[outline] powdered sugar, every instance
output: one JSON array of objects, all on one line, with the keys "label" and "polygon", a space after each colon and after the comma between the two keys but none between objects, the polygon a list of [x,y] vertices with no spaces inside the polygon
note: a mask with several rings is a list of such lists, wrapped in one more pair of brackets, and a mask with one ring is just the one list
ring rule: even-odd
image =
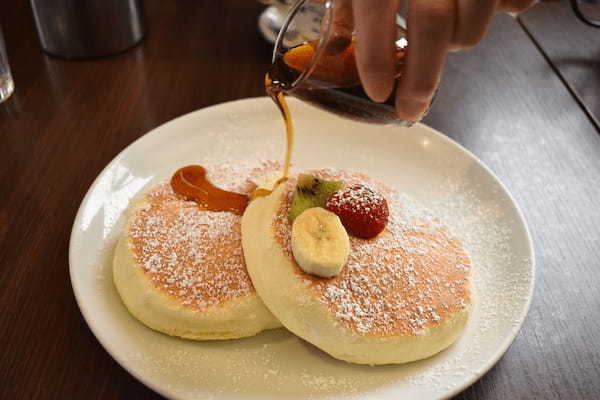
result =
[{"label": "powdered sugar", "polygon": [[349,208],[358,212],[369,212],[373,207],[377,207],[385,201],[385,198],[376,191],[372,190],[366,185],[353,185],[337,192],[328,200],[327,205],[338,208]]},{"label": "powdered sugar", "polygon": [[[460,241],[452,235],[445,225],[422,207],[382,184],[374,181],[363,175],[347,171],[330,169],[310,172],[323,179],[342,180],[347,184],[364,183],[372,185],[375,191],[357,187],[356,196],[340,196],[340,205],[347,200],[362,207],[379,202],[377,191],[383,193],[387,199],[390,211],[387,229],[374,239],[367,240],[351,237],[351,249],[347,265],[337,277],[330,279],[323,279],[307,276],[297,267],[296,273],[313,281],[312,288],[340,322],[359,333],[382,335],[408,334],[419,335],[428,327],[439,323],[470,304],[470,260]],[[289,181],[286,194],[286,198],[274,224],[280,243],[291,259],[290,225],[286,218],[290,203],[290,198],[295,182]]]},{"label": "powdered sugar", "polygon": [[326,208],[339,216],[342,223],[350,235],[356,236],[362,238],[372,238],[376,236],[384,230],[389,218],[389,210],[386,198],[376,191],[362,184],[347,185],[345,188],[334,193],[327,201]]},{"label": "powdered sugar", "polygon": [[[91,326],[109,330],[112,351],[128,369],[170,397],[211,399],[248,398],[272,399],[347,398],[367,399],[436,398],[450,394],[484,372],[508,344],[523,317],[532,280],[532,263],[519,243],[526,241],[509,198],[494,178],[488,176],[478,163],[439,135],[429,133],[425,127],[417,126],[408,131],[373,129],[367,125],[351,126],[329,116],[321,117],[299,102],[291,105],[301,117],[296,119],[300,130],[308,135],[298,135],[297,160],[304,165],[318,165],[323,163],[323,151],[314,150],[315,138],[327,152],[327,161],[339,165],[360,167],[382,177],[423,204],[448,224],[468,249],[473,261],[476,293],[474,311],[466,331],[456,344],[444,352],[428,360],[399,366],[366,367],[337,361],[313,348],[282,329],[268,331],[249,339],[217,342],[191,342],[156,333],[133,321],[116,296],[110,266],[115,241],[105,239],[119,232],[114,222],[123,211],[108,200],[90,212],[83,218],[84,229],[94,251],[82,250],[91,256],[77,269],[91,274],[93,285],[84,285],[79,281],[81,300],[92,299],[92,305],[85,302]],[[153,177],[157,166],[169,165],[177,170],[179,153],[201,154],[203,166],[208,156],[212,160],[271,157],[279,152],[282,144],[281,119],[268,101],[264,105],[255,99],[210,110],[211,115],[204,111],[188,116],[181,128],[163,130],[160,135],[149,135],[140,142],[118,159],[144,184]],[[112,196],[130,197],[141,186],[127,185],[105,173],[101,178],[106,195],[96,186],[89,199],[97,201]],[[156,152],[157,160],[148,164],[148,151],[158,149],[157,144],[166,150]],[[307,279],[302,282],[312,286],[312,281]],[[447,184],[439,182],[448,176]],[[260,137],[259,145],[251,146]]]},{"label": "powdered sugar", "polygon": [[[131,352],[130,358],[158,377],[168,376],[173,385],[173,392],[181,393],[182,398],[226,398],[245,395],[258,398],[325,399],[331,398],[364,399],[396,398],[400,392],[407,398],[425,398],[424,392],[436,397],[457,387],[481,373],[485,362],[499,351],[499,340],[505,336],[510,324],[517,325],[521,317],[511,311],[520,307],[528,293],[526,287],[531,283],[531,272],[527,267],[532,260],[514,258],[515,246],[510,241],[514,235],[498,201],[482,201],[480,195],[470,187],[457,186],[453,181],[442,187],[423,188],[423,196],[429,209],[452,227],[452,231],[463,241],[473,260],[476,295],[475,307],[469,325],[457,344],[439,355],[427,360],[398,366],[384,366],[372,367],[348,364],[333,359],[284,330],[272,330],[247,339],[214,343],[195,343],[168,338],[158,335],[140,346],[148,351]],[[327,288],[330,296],[341,295],[343,290],[332,285]],[[417,207],[419,203],[404,195],[400,199],[411,207]],[[417,250],[425,251],[426,247],[418,240],[412,240],[411,245]],[[310,287],[315,281],[306,277],[302,282]]]},{"label": "powdered sugar", "polygon": [[[196,203],[187,201],[177,196],[173,191],[168,180],[152,188],[146,196],[149,205],[137,211],[133,217],[129,230],[129,243],[132,248],[135,259],[149,276],[155,287],[179,300],[182,304],[197,309],[203,309],[230,299],[251,294],[254,290],[246,270],[241,245],[241,217],[229,212],[216,212],[201,210]],[[258,167],[249,165],[228,163],[219,165],[207,166],[208,177],[215,184],[227,190],[249,193],[255,188],[252,178],[256,178],[277,167],[275,163],[264,163]]]}]

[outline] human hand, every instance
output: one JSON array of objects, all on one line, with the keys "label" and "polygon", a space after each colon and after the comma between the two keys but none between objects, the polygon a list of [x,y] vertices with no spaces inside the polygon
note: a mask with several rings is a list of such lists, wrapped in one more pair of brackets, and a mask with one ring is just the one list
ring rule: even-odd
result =
[{"label": "human hand", "polygon": [[[493,15],[499,12],[520,12],[530,7],[536,0],[408,0],[407,39],[409,44],[402,72],[402,77],[396,89],[395,98],[397,112],[400,118],[411,121],[418,121],[427,110],[438,85],[447,53],[452,50],[474,47],[484,37]],[[359,75],[365,91],[372,100],[382,102],[388,99],[394,90],[396,77],[395,43],[397,36],[396,15],[399,10],[402,0],[335,0],[333,14],[333,35],[343,37],[354,30],[356,37],[356,56]]]}]

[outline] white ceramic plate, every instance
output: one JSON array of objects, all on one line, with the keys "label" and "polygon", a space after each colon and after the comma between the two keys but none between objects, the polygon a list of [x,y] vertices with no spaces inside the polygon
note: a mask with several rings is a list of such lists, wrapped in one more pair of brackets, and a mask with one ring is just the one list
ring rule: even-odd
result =
[{"label": "white ceramic plate", "polygon": [[474,260],[475,309],[466,331],[452,347],[430,359],[405,365],[373,367],[354,365],[335,360],[282,329],[265,332],[249,339],[213,342],[195,342],[173,338],[150,330],[133,318],[122,304],[112,282],[111,263],[114,247],[123,224],[123,214],[129,200],[153,184],[167,178],[180,166],[223,160],[244,160],[281,159],[284,146],[283,122],[274,105],[266,97],[227,103],[190,113],[158,127],[129,146],[108,165],[92,185],[81,205],[73,227],[70,245],[70,275],[75,296],[86,321],[102,345],[130,373],[156,391],[169,398],[257,399],[358,398],[362,399],[443,398],[452,396],[472,383],[494,365],[515,337],[526,314],[532,295],[534,276],[533,250],[527,227],[513,199],[494,175],[470,153],[443,135],[421,124],[410,129],[367,125],[341,119],[296,101],[290,101],[297,130],[295,169],[330,166],[350,168],[365,172],[395,187],[431,208],[447,222],[464,241]]}]

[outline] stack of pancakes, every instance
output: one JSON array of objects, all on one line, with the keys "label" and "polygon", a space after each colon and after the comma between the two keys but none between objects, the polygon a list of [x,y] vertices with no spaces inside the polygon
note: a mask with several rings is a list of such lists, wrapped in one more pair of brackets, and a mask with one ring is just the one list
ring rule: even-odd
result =
[{"label": "stack of pancakes", "polygon": [[[270,195],[252,201],[242,217],[230,213],[200,210],[196,204],[179,198],[166,183],[159,184],[131,205],[129,219],[115,256],[114,279],[120,294],[131,313],[151,328],[173,335],[195,339],[222,339],[244,337],[281,325],[336,358],[362,364],[402,363],[430,357],[452,344],[466,326],[471,304],[470,258],[460,242],[443,223],[421,208],[405,201],[398,192],[362,174],[341,170],[324,169],[308,172],[323,179],[344,181],[347,185],[359,183],[372,187],[387,199],[391,215],[386,229],[374,239],[350,238],[351,249],[348,262],[337,277],[322,278],[307,274],[295,262],[291,248],[291,225],[287,216],[296,182],[293,178],[282,184]],[[207,168],[209,179],[217,186],[242,193],[251,193],[256,187],[255,181],[277,172],[275,164],[264,164],[254,168],[228,164]]]}]

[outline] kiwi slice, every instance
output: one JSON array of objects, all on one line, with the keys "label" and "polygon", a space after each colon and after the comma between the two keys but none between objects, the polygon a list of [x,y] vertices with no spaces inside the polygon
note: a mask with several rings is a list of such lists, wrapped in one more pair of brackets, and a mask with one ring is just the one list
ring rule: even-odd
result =
[{"label": "kiwi slice", "polygon": [[325,207],[327,201],[334,192],[344,188],[345,184],[341,181],[330,181],[318,178],[312,175],[306,174],[302,174],[298,176],[297,186],[292,197],[292,203],[288,213],[290,223],[306,209],[317,207]]}]

